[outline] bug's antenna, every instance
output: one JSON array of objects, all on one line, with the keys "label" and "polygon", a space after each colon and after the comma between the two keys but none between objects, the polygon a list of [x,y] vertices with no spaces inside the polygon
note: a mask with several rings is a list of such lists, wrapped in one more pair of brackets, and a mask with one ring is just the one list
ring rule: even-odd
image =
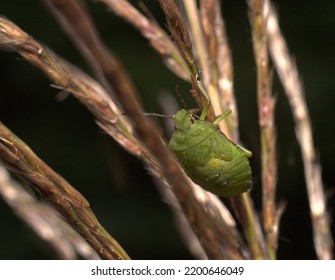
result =
[{"label": "bug's antenna", "polygon": [[[173,120],[174,118],[174,116],[161,114],[155,113],[142,113],[144,112],[140,113],[140,115],[144,116],[149,117],[153,116],[156,117],[168,118]],[[128,115],[127,113],[123,112],[122,111],[121,115]]]},{"label": "bug's antenna", "polygon": [[174,118],[173,116],[161,114],[155,113],[141,113],[141,115],[149,117],[153,116],[155,117],[159,117],[168,118],[173,120]]}]

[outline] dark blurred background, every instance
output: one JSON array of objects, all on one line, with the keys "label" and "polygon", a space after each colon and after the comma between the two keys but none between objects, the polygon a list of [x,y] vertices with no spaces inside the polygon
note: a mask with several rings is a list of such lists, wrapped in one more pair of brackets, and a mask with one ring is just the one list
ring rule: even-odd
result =
[{"label": "dark blurred background", "polygon": [[[149,175],[138,160],[125,152],[96,125],[90,113],[71,96],[60,102],[56,100],[58,90],[50,87],[50,82],[41,72],[20,58],[18,54],[0,51],[0,120],[28,144],[42,159],[63,176],[89,200],[94,211],[103,225],[118,240],[133,259],[180,259],[191,258],[179,235],[168,207],[160,198]],[[304,85],[314,131],[314,139],[320,158],[331,218],[334,214],[335,154],[335,124],[334,120],[335,88],[334,70],[335,30],[335,2],[328,0],[318,2],[300,1],[274,1],[280,16],[281,29],[296,60]],[[276,117],[277,121],[279,173],[278,184],[278,201],[287,201],[287,208],[281,220],[278,259],[315,259],[307,198],[300,152],[295,136],[291,112],[276,75],[273,90],[277,98]],[[141,95],[147,112],[162,112],[158,100],[159,92],[168,91],[174,96],[176,84],[180,86],[182,92],[187,93],[190,87],[168,71],[157,54],[137,31],[113,14],[103,5],[94,1],[87,1],[104,41],[124,63]],[[256,76],[246,1],[227,0],[221,2],[234,62],[234,80],[240,117],[241,137],[245,146],[255,152],[251,162],[254,172],[254,187],[252,193],[257,209],[261,209],[260,194],[259,143],[256,100]],[[13,21],[32,36],[87,72],[91,73],[86,63],[52,17],[41,1],[15,0],[1,0],[0,5],[0,14]],[[10,208],[0,198],[0,259],[55,259],[53,251],[19,220],[13,214]],[[164,21],[158,2],[145,0],[145,4],[160,23]]]}]

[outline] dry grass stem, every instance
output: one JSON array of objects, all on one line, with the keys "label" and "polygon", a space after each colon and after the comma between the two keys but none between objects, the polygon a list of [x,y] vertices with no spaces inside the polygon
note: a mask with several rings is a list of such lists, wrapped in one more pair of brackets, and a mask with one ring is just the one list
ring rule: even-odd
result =
[{"label": "dry grass stem", "polygon": [[170,31],[173,42],[177,48],[182,57],[183,61],[186,65],[190,74],[194,76],[199,72],[195,64],[194,56],[193,55],[191,39],[188,32],[187,27],[184,21],[181,13],[174,0],[161,1],[163,0],[159,1],[159,2],[162,9],[166,17],[167,26],[169,31]]},{"label": "dry grass stem", "polygon": [[233,69],[231,53],[226,34],[224,21],[221,12],[221,6],[219,1],[213,0],[209,1],[203,0],[200,3],[200,10],[203,30],[206,37],[207,47],[211,60],[211,67],[213,74],[213,83],[217,85],[219,97],[223,110],[231,109],[232,113],[227,120],[228,131],[231,133],[231,139],[235,140],[239,139],[238,126],[238,115],[233,87]]},{"label": "dry grass stem", "polygon": [[[17,52],[27,61],[38,68],[60,89],[71,93],[91,112],[99,126],[126,150],[141,160],[155,179],[158,190],[162,198],[171,208],[185,243],[194,256],[201,259],[276,259],[280,217],[285,206],[276,204],[277,163],[276,158],[276,133],[274,115],[275,101],[271,91],[272,83],[268,50],[269,51],[290,103],[296,124],[296,133],[302,152],[314,233],[315,248],[319,259],[332,259],[333,244],[321,178],[321,169],[314,150],[310,120],[296,66],[290,56],[278,26],[278,20],[269,0],[248,0],[254,52],[257,69],[257,95],[261,145],[263,204],[263,223],[258,217],[249,193],[225,200],[231,206],[239,226],[219,198],[191,182],[176,160],[161,132],[161,128],[151,119],[141,115],[145,110],[135,85],[116,55],[104,45],[84,0],[44,0],[56,19],[93,69],[99,83],[51,51],[4,17],[0,17],[0,48]],[[99,0],[142,33],[172,72],[181,78],[191,83],[193,95],[201,110],[207,104],[212,104],[207,118],[209,122],[229,108],[233,111],[232,116],[219,123],[221,131],[234,142],[239,143],[238,116],[233,87],[232,59],[219,0],[180,0],[180,9],[175,0],[158,0],[166,20],[168,35],[147,12],[146,16],[125,0]],[[128,255],[122,248],[99,223],[85,198],[65,180],[42,161],[28,147],[0,122],[0,159],[6,167],[28,181],[36,192],[52,205],[85,240],[88,244],[69,231],[68,235],[52,210],[40,211],[46,205],[38,203],[17,186],[0,167],[0,193],[19,216],[58,252],[60,258],[75,258],[76,253],[91,259],[96,257],[92,249],[103,259],[129,259]],[[50,235],[45,234],[47,228],[51,231]]]},{"label": "dry grass stem", "polygon": [[[110,88],[109,81],[113,80],[107,76],[113,77],[112,73],[118,75],[116,63],[106,63],[106,61],[114,60],[114,56],[110,57],[111,53],[106,51],[106,49],[101,42],[90,16],[81,1],[72,2],[55,0],[47,0],[46,2],[65,31],[69,34],[69,38],[74,40],[74,42],[88,61],[92,61],[91,64],[94,63],[94,69],[97,69],[96,73],[102,72],[103,82],[104,80]],[[163,184],[159,180],[155,180],[163,200],[167,202],[171,207],[183,238],[184,238],[186,244],[189,244],[190,250],[195,257],[203,259],[207,257],[197,237],[193,232],[176,198],[170,188]],[[116,7],[124,7],[122,2],[116,2]],[[80,18],[73,15],[81,14]],[[132,11],[137,13],[137,11],[130,7]],[[90,30],[89,34],[84,30]],[[135,18],[136,22],[138,22],[138,18]],[[129,6],[128,2],[125,7]],[[71,35],[76,33],[76,36]],[[131,83],[129,80],[127,84]]]},{"label": "dry grass stem", "polygon": [[330,223],[326,207],[326,203],[321,176],[321,168],[314,147],[312,135],[312,131],[309,114],[304,96],[304,91],[301,83],[296,65],[294,61],[289,54],[288,48],[279,28],[278,19],[274,9],[270,1],[265,0],[265,6],[263,10],[263,18],[267,19],[266,29],[268,37],[268,42],[273,62],[278,73],[288,99],[293,114],[296,127],[296,133],[298,141],[300,145],[303,160],[310,207],[314,238],[314,243],[317,255],[319,259],[333,259],[333,249],[334,243],[330,228]]},{"label": "dry grass stem", "polygon": [[[209,97],[214,113],[218,115],[222,113],[222,108],[220,104],[218,91],[218,85],[213,75],[212,66],[209,62],[209,56],[207,46],[200,21],[198,9],[194,1],[184,1],[186,13],[187,21],[190,27],[190,35],[184,34],[189,31],[185,27],[181,28],[181,26],[186,26],[183,22],[177,7],[173,1],[159,1],[162,7],[168,22],[172,22],[168,26],[174,40],[179,49],[183,49],[182,53],[193,51],[198,58],[195,60],[190,60],[185,64],[194,63],[199,59],[199,68],[201,70],[200,81],[199,78],[199,70],[194,73],[194,67],[198,68],[197,64],[190,68],[192,76],[192,85],[194,90],[198,92],[198,95]],[[263,238],[260,230],[256,230],[261,227],[254,211],[249,194],[243,194],[241,198],[230,200],[234,205],[234,209],[239,217],[251,252],[251,258],[255,258],[260,259],[264,258],[264,251]],[[227,129],[223,121],[221,129],[230,139],[233,133]],[[195,50],[190,49],[189,43],[188,37],[192,38]],[[200,107],[209,100],[201,99],[199,103]],[[187,60],[192,55],[184,56]],[[209,118],[213,118],[213,113]]]},{"label": "dry grass stem", "polygon": [[[176,4],[174,0],[170,0],[166,1],[159,1],[159,2],[164,13],[168,28],[174,43],[181,55],[184,64],[187,68],[189,72],[190,78],[192,85],[192,93],[201,110],[208,102],[208,95],[203,83],[202,78],[202,74],[194,55],[191,37],[188,31],[187,22],[185,22],[183,15],[180,10]],[[214,120],[215,116],[211,107],[208,116],[209,120]]]},{"label": "dry grass stem", "polygon": [[[225,31],[224,23],[221,12],[221,7],[219,1],[211,0],[209,1],[200,1],[201,20],[203,33],[205,34],[207,46],[209,66],[210,73],[214,90],[211,96],[216,95],[221,104],[221,110],[224,108],[229,108],[233,110],[232,117],[227,118],[227,129],[220,127],[223,132],[235,142],[239,142],[238,131],[238,114],[233,89],[233,80],[231,56]],[[251,199],[249,194],[242,194],[241,198],[231,200],[237,215],[243,227],[245,235],[251,251],[252,258],[257,259],[262,259],[266,257],[264,246],[262,230]]]},{"label": "dry grass stem", "polygon": [[96,31],[92,25],[92,20],[84,1],[76,0],[77,1],[55,0],[44,0],[44,2],[55,17],[60,25],[68,34],[70,39],[73,41],[89,63],[99,81],[107,90],[110,95],[114,96],[115,94],[109,86],[106,80],[103,69],[101,69],[101,65],[109,65],[105,62],[103,64],[100,62],[105,61],[105,57],[107,53]]},{"label": "dry grass stem", "polygon": [[148,39],[153,48],[161,55],[169,69],[182,79],[186,80],[190,80],[190,76],[189,71],[184,63],[183,58],[182,60],[181,55],[173,43],[170,38],[162,28],[152,19],[147,18],[140,12],[131,5],[128,1],[122,0],[98,0],[104,3],[116,14],[127,21],[140,31],[144,37]]},{"label": "dry grass stem", "polygon": [[28,146],[19,139],[8,129],[0,122],[0,150],[1,160],[7,168],[15,171],[29,182],[37,193],[55,207],[55,208],[74,229],[94,248],[101,258],[106,259],[129,259],[129,257],[119,244],[114,240],[100,224],[90,208],[89,204],[85,198],[73,187],[59,175],[55,172],[33,153]]},{"label": "dry grass stem", "polygon": [[[115,62],[115,56],[111,55],[111,53],[106,51],[99,38],[87,11],[77,5],[77,6],[72,5],[67,2],[60,1],[65,5],[61,6],[57,5],[57,18],[62,18],[61,22],[65,22],[66,30],[70,35],[76,33],[75,41],[79,47],[81,44],[94,59],[96,64],[96,68],[101,69],[103,74],[111,88],[116,90],[115,92],[125,109],[130,114],[135,111],[139,112],[141,107],[136,109],[132,107],[134,103],[137,103],[136,98],[132,98],[135,102],[129,102],[129,96],[139,96],[130,80],[126,75],[125,71],[120,71],[121,66],[119,62]],[[214,209],[216,216],[207,209],[208,214],[211,215],[213,220],[220,222],[220,217],[223,228],[230,229],[224,234],[234,245],[239,244],[234,239],[238,239],[237,231],[235,231],[235,236],[231,237],[229,234],[231,230],[234,233],[232,226],[228,226],[222,219],[219,213],[225,210],[223,205],[215,204],[211,207],[210,198],[201,204],[206,204],[208,209]],[[169,196],[164,196],[166,197],[173,209],[177,207],[180,210],[180,206],[177,206],[176,200],[171,193]],[[72,17],[67,11],[75,11],[77,12],[74,14],[81,14],[82,24],[80,22],[81,20]],[[87,26],[90,31],[91,29],[92,36],[80,32],[86,28],[78,28],[78,26]],[[144,125],[145,121],[142,117],[142,120],[139,120],[138,126],[147,130],[148,126]],[[199,187],[198,190],[193,190],[196,194],[203,191]],[[161,171],[158,171],[160,179],[162,176]],[[183,217],[183,213],[179,211],[179,215]],[[187,226],[184,223],[184,233]],[[152,131],[153,129],[153,124],[150,124]],[[99,45],[94,39],[98,39]],[[59,0],[51,2],[60,2]],[[86,39],[91,36],[90,40]],[[68,9],[67,6],[71,6]],[[129,85],[126,87],[123,85]]]},{"label": "dry grass stem", "polygon": [[[189,30],[193,45],[193,51],[196,58],[195,64],[201,71],[197,70],[197,75],[200,71],[200,75],[197,78],[197,82],[201,90],[199,94],[206,96],[206,103],[210,102],[213,113],[210,111],[211,114],[208,117],[210,120],[215,118],[215,116],[219,116],[223,111],[219,98],[217,84],[215,84],[215,79],[213,75],[211,64],[206,41],[206,38],[202,29],[198,7],[196,5],[195,1],[190,1],[184,0],[183,3],[184,3]],[[226,126],[226,122],[221,122],[219,125],[221,130],[230,138],[230,132]]]},{"label": "dry grass stem", "polygon": [[[220,227],[222,231],[222,236],[224,236],[224,240],[229,244],[233,244],[237,247],[245,248],[244,243],[237,230],[236,224],[228,209],[222,203],[218,197],[206,191],[200,187],[192,183],[194,193],[196,197],[206,210],[209,219],[214,219]],[[199,241],[198,237],[194,232],[189,223],[173,193],[170,189],[158,182],[158,189],[164,201],[166,201],[170,206],[175,218],[176,224],[187,247],[192,254],[194,256],[198,259],[208,259],[207,255]],[[250,256],[247,251],[244,250],[243,257],[250,260]]]},{"label": "dry grass stem", "polygon": [[[196,234],[208,257],[212,259],[243,259],[245,250],[238,240],[230,243],[231,238],[225,236],[226,228],[216,222],[215,217],[208,218],[207,210],[195,196],[191,185],[168,148],[160,136],[159,129],[155,129],[155,125],[146,118],[139,117],[138,106],[131,103],[132,99],[127,98],[129,88],[127,84],[119,89],[120,103],[133,121],[141,141],[139,141],[131,134],[132,130],[119,119],[120,115],[115,114],[116,110],[112,111],[116,106],[98,84],[82,73],[78,70],[74,71],[69,65],[58,58],[47,49],[43,47],[11,22],[1,18],[0,23],[0,41],[2,46],[9,48],[18,52],[28,61],[36,65],[61,87],[74,94],[86,106],[93,112],[102,127],[126,149],[145,161],[151,172],[171,187],[193,230]],[[111,86],[115,84],[119,81],[110,81]],[[146,149],[141,143],[146,143]],[[120,141],[120,130],[122,136]]]},{"label": "dry grass stem", "polygon": [[18,52],[28,61],[36,66],[41,70],[60,88],[70,92],[84,104],[93,114],[96,118],[100,126],[104,128],[106,132],[116,139],[126,150],[133,154],[140,156],[145,156],[146,150],[137,141],[132,134],[132,126],[125,117],[121,115],[121,111],[99,84],[77,68],[58,57],[48,49],[39,43],[8,20],[0,17],[0,47]]},{"label": "dry grass stem", "polygon": [[86,259],[99,259],[99,257],[90,245],[75,231],[64,222],[53,208],[46,204],[38,200],[10,176],[7,170],[2,166],[0,166],[0,194],[4,200],[13,210],[16,215],[42,239],[50,245],[54,250],[58,258],[72,260],[80,257]]},{"label": "dry grass stem", "polygon": [[274,114],[274,109],[275,101],[271,92],[272,78],[269,69],[269,58],[267,44],[266,24],[267,18],[263,17],[264,0],[250,0],[249,5],[250,10],[249,14],[252,33],[255,58],[257,69],[257,96],[259,115],[259,122],[261,138],[262,186],[263,216],[263,224],[266,237],[267,252],[271,259],[275,259],[277,250],[279,219],[277,219],[275,194],[276,194],[277,169],[276,152],[276,136]]}]

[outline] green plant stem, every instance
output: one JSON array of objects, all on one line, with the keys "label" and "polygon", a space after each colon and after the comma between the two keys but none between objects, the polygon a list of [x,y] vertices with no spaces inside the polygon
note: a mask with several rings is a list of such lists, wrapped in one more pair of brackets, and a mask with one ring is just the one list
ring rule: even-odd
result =
[{"label": "green plant stem", "polygon": [[244,193],[236,198],[232,198],[231,201],[238,218],[243,228],[244,234],[247,241],[250,249],[251,259],[267,259],[266,254],[264,250],[264,243],[259,221],[256,216],[252,201],[248,193]]}]

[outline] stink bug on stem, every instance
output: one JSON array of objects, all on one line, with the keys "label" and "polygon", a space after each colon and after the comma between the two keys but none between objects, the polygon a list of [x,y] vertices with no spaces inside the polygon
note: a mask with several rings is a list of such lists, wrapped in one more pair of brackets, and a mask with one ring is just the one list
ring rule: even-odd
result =
[{"label": "stink bug on stem", "polygon": [[205,120],[208,113],[210,104],[206,105],[198,120],[191,113],[184,109],[177,112],[174,117],[175,125],[175,130],[169,142],[169,146],[175,153],[187,175],[197,184],[206,190],[215,194],[221,197],[230,197],[237,196],[251,188],[252,182],[252,174],[248,159],[253,153],[241,147],[228,139],[219,129],[218,124],[232,112],[229,110],[219,116],[211,123]]}]

